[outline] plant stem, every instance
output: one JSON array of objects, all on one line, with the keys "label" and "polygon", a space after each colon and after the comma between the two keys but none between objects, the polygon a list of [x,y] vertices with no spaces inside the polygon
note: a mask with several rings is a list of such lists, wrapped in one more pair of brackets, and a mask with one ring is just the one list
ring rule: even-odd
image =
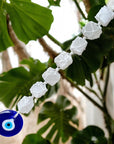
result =
[{"label": "plant stem", "polygon": [[[72,86],[76,88],[89,100],[97,107],[103,112],[104,112],[104,110],[102,106],[100,105],[87,94],[76,84],[70,79],[67,77],[65,75],[63,71],[60,71],[61,76],[69,82]],[[45,47],[46,47],[47,47],[47,48],[46,48],[45,49],[49,54],[51,52],[49,51],[48,50],[48,49],[47,45],[48,44],[44,45],[45,44],[41,43],[43,47],[44,48]],[[53,56],[52,59],[54,58]],[[45,41],[45,43],[46,43],[46,42]],[[50,48],[51,50],[51,47]]]},{"label": "plant stem", "polygon": [[86,19],[87,19],[85,15],[80,7],[78,2],[76,1],[78,0],[73,0],[75,3],[79,11],[85,20]]},{"label": "plant stem", "polygon": [[98,94],[97,93],[97,92],[90,88],[86,86],[84,87],[91,92],[95,95],[96,95],[96,96],[102,103],[102,100]]},{"label": "plant stem", "polygon": [[101,95],[102,96],[103,96],[103,92],[102,92],[100,84],[97,78],[96,73],[94,73],[95,81],[96,79],[97,86]]},{"label": "plant stem", "polygon": [[46,42],[43,38],[41,38],[37,40],[39,41],[39,42],[42,46],[44,51],[47,52],[51,59],[53,59],[59,54],[55,52]]},{"label": "plant stem", "polygon": [[103,94],[103,98],[106,99],[106,95],[108,86],[109,79],[110,67],[109,65],[107,68],[107,71],[105,83]]},{"label": "plant stem", "polygon": [[50,34],[48,32],[47,37],[53,41],[53,42],[62,48],[63,48],[63,44],[60,42]]},{"label": "plant stem", "polygon": [[100,105],[94,100],[86,93],[76,84],[70,79],[69,78],[64,76],[67,81],[70,82],[71,85],[76,88],[89,100],[97,107],[103,112],[104,112],[104,110],[102,106]]},{"label": "plant stem", "polygon": [[109,144],[112,144],[113,142],[112,138],[113,134],[112,125],[112,119],[107,109],[106,102],[106,98],[108,85],[109,79],[110,69],[110,65],[108,65],[107,70],[106,78],[105,83],[103,94],[103,106],[105,111],[104,116],[106,127],[108,131],[109,135]]}]

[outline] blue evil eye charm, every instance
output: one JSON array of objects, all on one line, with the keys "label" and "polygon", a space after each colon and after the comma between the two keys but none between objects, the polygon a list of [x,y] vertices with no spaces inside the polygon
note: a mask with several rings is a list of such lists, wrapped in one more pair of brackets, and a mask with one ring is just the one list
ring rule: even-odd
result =
[{"label": "blue evil eye charm", "polygon": [[19,115],[16,111],[12,110],[7,110],[0,112],[0,135],[7,137],[10,137],[15,135],[19,133],[21,130],[23,126],[23,120],[20,114]]}]

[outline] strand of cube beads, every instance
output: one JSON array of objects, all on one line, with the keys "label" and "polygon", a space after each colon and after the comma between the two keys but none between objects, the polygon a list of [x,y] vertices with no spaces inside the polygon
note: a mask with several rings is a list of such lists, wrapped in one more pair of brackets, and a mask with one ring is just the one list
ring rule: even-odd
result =
[{"label": "strand of cube beads", "polygon": [[72,64],[73,61],[72,56],[74,54],[81,55],[86,48],[87,44],[87,43],[86,39],[93,40],[99,38],[102,33],[102,26],[106,27],[114,17],[114,8],[113,4],[110,4],[110,5],[102,7],[95,17],[98,22],[99,23],[96,23],[92,21],[88,22],[83,28],[82,31],[83,37],[77,37],[72,43],[70,47],[71,52],[70,53],[63,51],[56,57],[55,56],[54,62],[56,63],[57,67],[56,69],[49,67],[42,75],[44,82],[36,82],[35,85],[34,83],[30,89],[32,96],[24,96],[18,103],[18,112],[11,110],[6,110],[0,113],[0,135],[8,137],[13,136],[19,133],[21,130],[23,126],[23,120],[20,114],[18,113],[27,114],[31,111],[34,106],[34,99],[37,99],[44,95],[49,90],[46,88],[46,84],[48,84],[52,86],[59,82],[61,76],[60,75],[58,71],[61,69],[61,70],[65,70],[68,66]]}]

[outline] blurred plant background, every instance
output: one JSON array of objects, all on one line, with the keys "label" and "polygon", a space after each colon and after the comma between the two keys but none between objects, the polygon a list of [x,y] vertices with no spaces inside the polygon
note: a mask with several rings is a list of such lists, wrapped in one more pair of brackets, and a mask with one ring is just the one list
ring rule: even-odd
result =
[{"label": "blurred plant background", "polygon": [[[5,144],[9,143],[16,144],[39,144],[96,144],[113,144],[114,140],[114,81],[113,83],[114,75],[114,64],[113,66],[114,58],[114,21],[113,19],[107,27],[103,27],[103,32],[100,38],[92,41],[88,39],[88,44],[87,49],[83,52],[82,56],[74,55],[73,58],[73,64],[64,71],[60,71],[61,81],[51,88],[48,84],[48,93],[36,101],[35,106],[31,113],[28,115],[23,115],[24,121],[24,129],[17,135],[15,137],[7,138],[0,136],[0,143]],[[42,73],[50,66],[55,67],[53,60],[62,50],[69,52],[69,48],[73,40],[78,36],[82,36],[81,29],[88,21],[96,21],[94,17],[101,7],[109,1],[101,0],[42,0],[1,0],[0,3],[0,67],[0,75],[0,111],[11,108],[12,109],[17,109],[16,104],[24,95],[29,96],[31,95],[29,88],[37,81],[42,81]]]}]

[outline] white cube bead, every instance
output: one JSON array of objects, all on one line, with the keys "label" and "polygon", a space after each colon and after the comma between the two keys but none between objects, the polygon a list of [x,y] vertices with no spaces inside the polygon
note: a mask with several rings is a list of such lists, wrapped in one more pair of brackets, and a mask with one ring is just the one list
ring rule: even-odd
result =
[{"label": "white cube bead", "polygon": [[35,85],[34,83],[30,89],[31,94],[32,92],[32,96],[35,96],[33,97],[39,98],[44,95],[47,91],[46,84],[45,84],[42,82],[36,82]]},{"label": "white cube bead", "polygon": [[54,69],[50,67],[42,74],[42,76],[46,83],[50,84],[52,86],[56,84],[60,79],[60,74]]},{"label": "white cube bead", "polygon": [[111,9],[106,6],[103,6],[99,11],[95,17],[98,22],[103,26],[107,26],[112,19],[114,18],[114,14]]},{"label": "white cube bead", "polygon": [[72,43],[70,47],[71,52],[78,55],[82,55],[83,51],[85,50],[87,45],[87,42],[84,38],[78,37],[76,39],[72,41]]},{"label": "white cube bead", "polygon": [[93,40],[99,38],[102,32],[102,28],[96,23],[91,21],[89,22],[84,26],[86,27],[83,27],[82,32],[84,36],[88,39]]},{"label": "white cube bead", "polygon": [[113,12],[114,10],[114,0],[110,0],[107,5]]},{"label": "white cube bead", "polygon": [[71,55],[68,53],[64,51],[58,55],[54,60],[55,64],[56,62],[57,67],[58,67],[63,70],[67,68],[68,66],[72,64],[73,61]]},{"label": "white cube bead", "polygon": [[17,106],[18,104],[18,109],[20,113],[27,114],[31,111],[34,105],[33,98],[32,96],[26,97],[28,96],[24,96],[18,103]]}]

